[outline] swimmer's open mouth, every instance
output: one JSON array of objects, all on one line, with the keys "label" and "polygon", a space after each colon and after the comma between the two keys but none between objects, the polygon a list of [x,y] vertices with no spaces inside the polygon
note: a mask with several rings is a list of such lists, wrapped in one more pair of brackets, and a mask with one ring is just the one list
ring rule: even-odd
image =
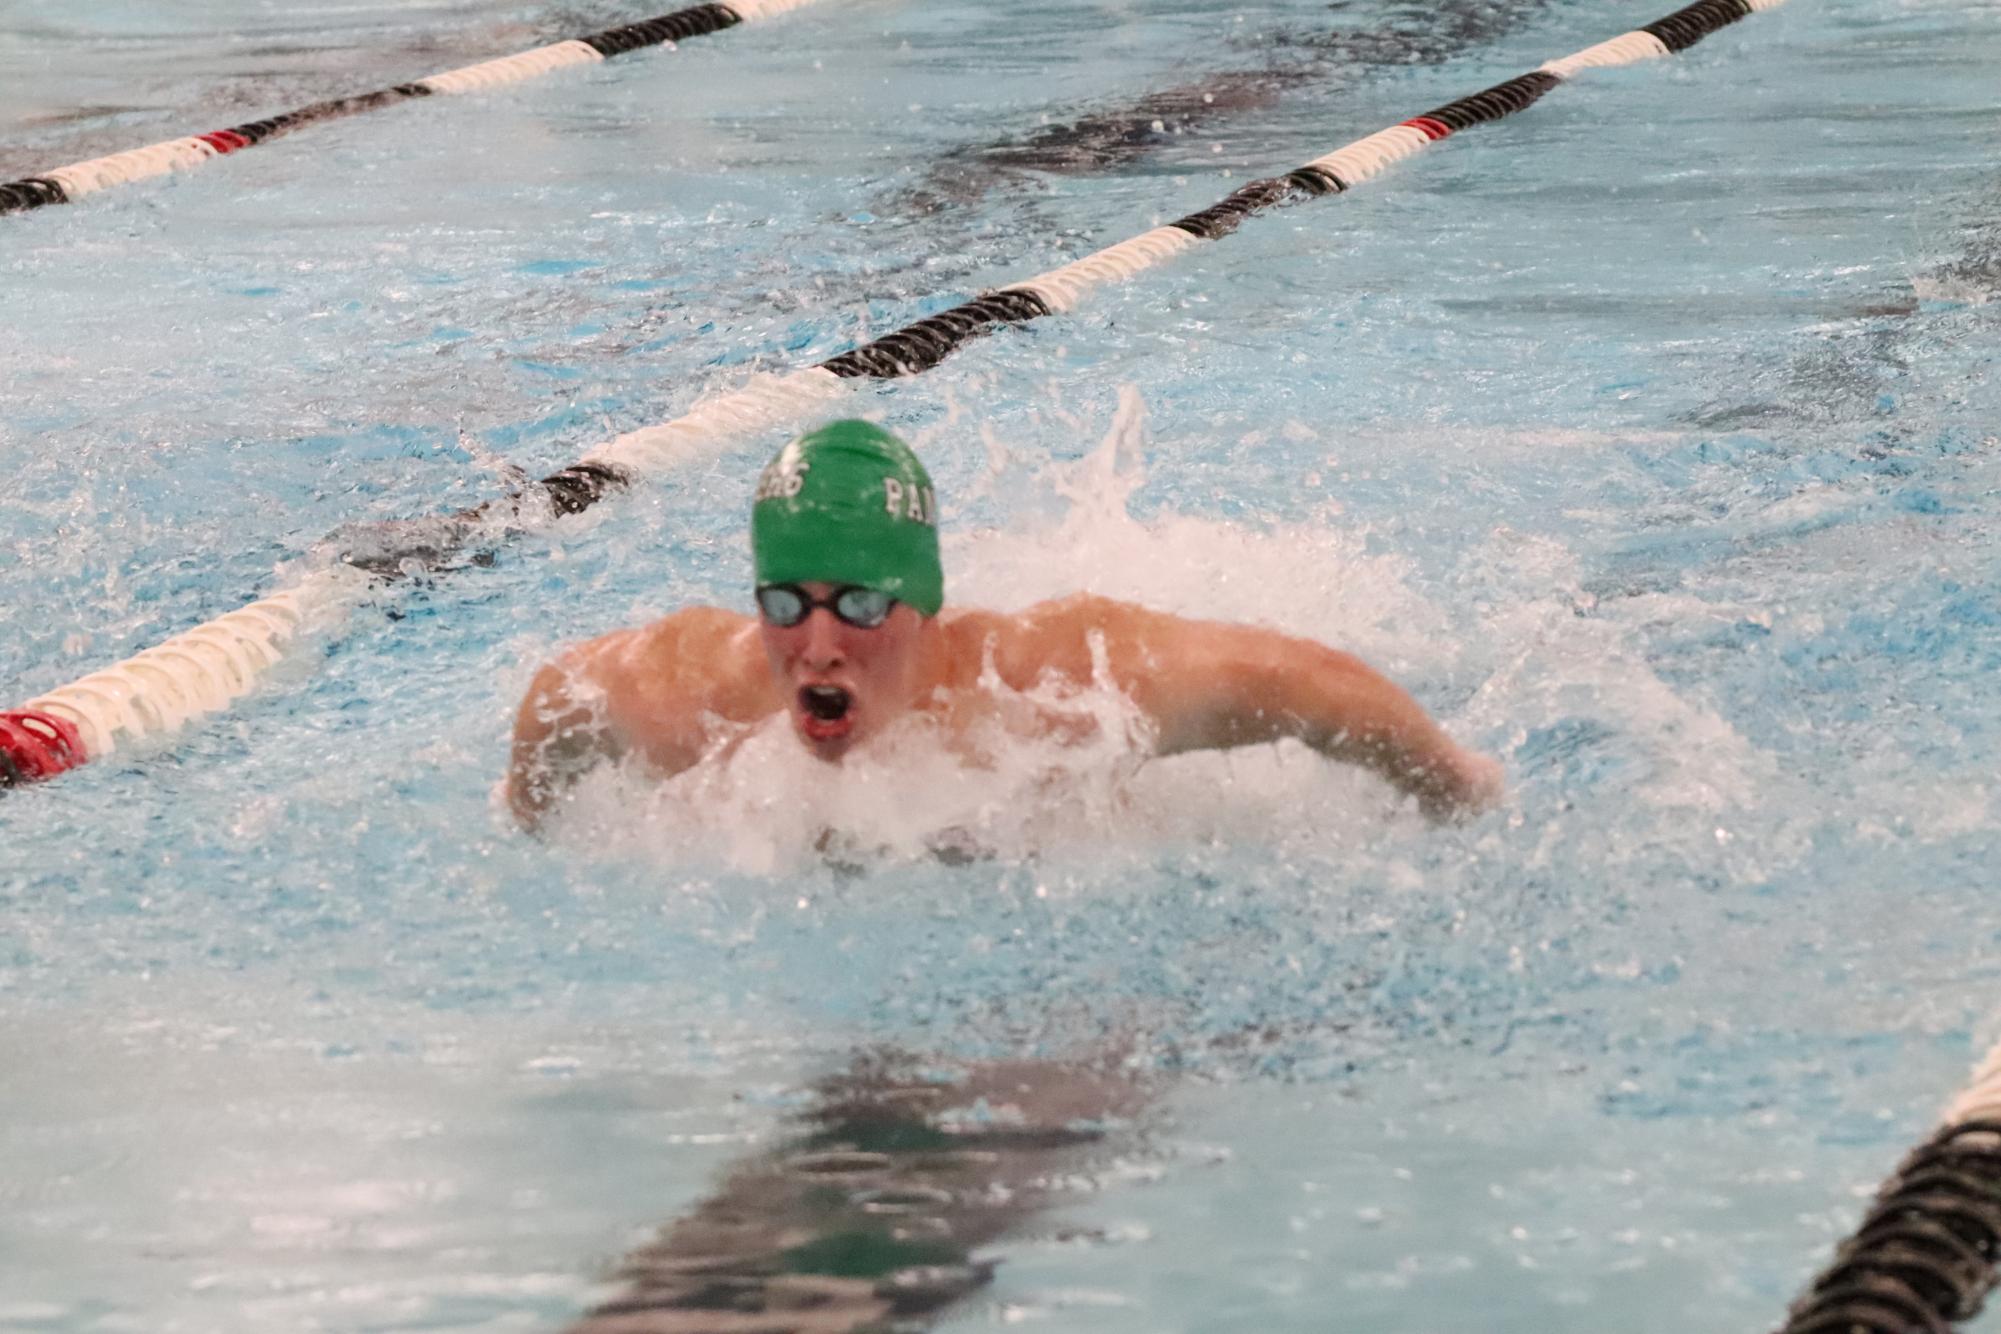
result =
[{"label": "swimmer's open mouth", "polygon": [[837,686],[803,686],[799,692],[800,702],[805,712],[814,719],[824,722],[835,722],[845,718],[852,704],[851,695],[844,689]]}]

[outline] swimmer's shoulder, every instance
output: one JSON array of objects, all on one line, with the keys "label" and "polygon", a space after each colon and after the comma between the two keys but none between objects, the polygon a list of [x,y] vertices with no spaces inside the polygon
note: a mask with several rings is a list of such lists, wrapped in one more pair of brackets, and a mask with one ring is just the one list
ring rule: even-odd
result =
[{"label": "swimmer's shoulder", "polygon": [[975,674],[990,663],[1010,688],[1025,689],[1052,672],[1081,681],[1091,676],[1091,642],[1094,634],[1122,640],[1139,631],[1155,614],[1140,606],[1089,593],[1077,593],[1037,603],[1014,613],[975,608],[948,609],[943,627],[953,647],[955,660],[969,665]]},{"label": "swimmer's shoulder", "polygon": [[679,662],[694,670],[712,668],[754,647],[755,623],[750,616],[710,606],[692,606],[675,611],[629,633],[635,634],[634,649],[658,659],[654,666],[670,667]]},{"label": "swimmer's shoulder", "polygon": [[616,631],[578,645],[562,656],[558,665],[589,679],[614,697],[660,705],[681,704],[689,708],[736,716],[743,712],[743,699],[763,683],[764,671],[753,619],[715,607],[697,606],[679,610],[643,626]]}]

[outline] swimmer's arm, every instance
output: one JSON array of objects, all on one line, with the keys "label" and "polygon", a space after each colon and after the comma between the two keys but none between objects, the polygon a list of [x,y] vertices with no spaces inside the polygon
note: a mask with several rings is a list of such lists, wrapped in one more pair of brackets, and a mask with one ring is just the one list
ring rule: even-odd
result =
[{"label": "swimmer's arm", "polygon": [[1130,679],[1122,682],[1159,729],[1159,753],[1226,748],[1294,738],[1332,758],[1365,766],[1415,797],[1427,814],[1437,819],[1491,805],[1500,795],[1502,778],[1498,762],[1457,745],[1405,691],[1355,657],[1312,641],[1254,627],[1190,621],[1144,612],[1144,623],[1131,627],[1121,657],[1131,664]]},{"label": "swimmer's arm", "polygon": [[620,757],[625,745],[607,719],[602,685],[591,680],[587,656],[575,653],[539,669],[516,716],[507,789],[509,807],[523,828],[532,831],[577,780],[600,763]]},{"label": "swimmer's arm", "polygon": [[603,763],[634,755],[657,777],[670,777],[700,763],[715,742],[715,722],[754,722],[762,703],[743,683],[761,679],[762,666],[743,617],[711,608],[689,608],[640,629],[615,632],[572,649],[537,674],[517,716],[508,786],[509,805],[522,825],[532,831],[581,776]]}]

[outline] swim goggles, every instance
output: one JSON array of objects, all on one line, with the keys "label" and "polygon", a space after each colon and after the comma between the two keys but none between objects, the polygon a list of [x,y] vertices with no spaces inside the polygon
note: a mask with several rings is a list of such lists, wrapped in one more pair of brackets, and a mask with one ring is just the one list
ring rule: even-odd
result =
[{"label": "swim goggles", "polygon": [[878,628],[885,622],[896,600],[879,590],[853,585],[839,587],[826,599],[814,599],[803,588],[793,584],[770,584],[757,587],[755,594],[760,613],[766,622],[778,628],[791,628],[803,623],[813,610],[824,607],[849,626],[864,629]]}]

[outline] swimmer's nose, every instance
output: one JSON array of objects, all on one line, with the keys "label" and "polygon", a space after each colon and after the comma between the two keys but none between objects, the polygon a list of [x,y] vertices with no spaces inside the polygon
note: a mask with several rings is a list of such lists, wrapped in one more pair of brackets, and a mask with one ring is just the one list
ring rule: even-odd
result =
[{"label": "swimmer's nose", "polygon": [[812,610],[805,623],[806,639],[803,655],[805,665],[814,670],[824,670],[840,664],[844,659],[839,631],[840,623],[829,608],[820,607]]}]

